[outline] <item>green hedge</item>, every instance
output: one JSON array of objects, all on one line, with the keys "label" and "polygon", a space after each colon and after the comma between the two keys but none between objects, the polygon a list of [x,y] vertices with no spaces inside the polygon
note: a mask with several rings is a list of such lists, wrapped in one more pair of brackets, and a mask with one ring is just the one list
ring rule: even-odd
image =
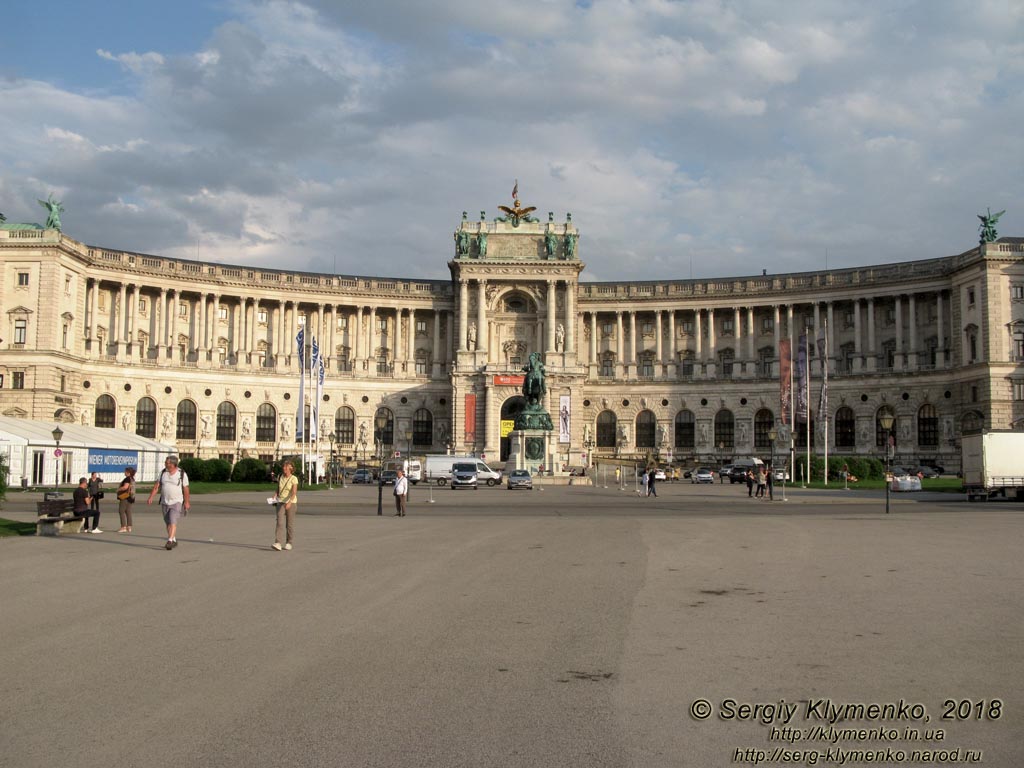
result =
[{"label": "green hedge", "polygon": [[180,468],[185,471],[191,481],[226,482],[231,478],[232,466],[229,462],[218,458],[212,459],[187,458],[180,461]]},{"label": "green hedge", "polygon": [[[844,456],[829,456],[829,480],[843,480],[842,472],[845,464],[848,468],[849,473],[860,479],[882,479],[884,475],[884,465],[879,459],[872,457]],[[810,463],[812,481],[821,480],[824,476],[825,461],[822,456],[812,455]],[[806,454],[798,454],[796,458],[796,465],[791,478],[796,481],[806,478]]]},{"label": "green hedge", "polygon": [[269,468],[261,461],[254,458],[246,458],[237,462],[233,467],[231,473],[231,480],[234,482],[263,482],[269,480]]}]

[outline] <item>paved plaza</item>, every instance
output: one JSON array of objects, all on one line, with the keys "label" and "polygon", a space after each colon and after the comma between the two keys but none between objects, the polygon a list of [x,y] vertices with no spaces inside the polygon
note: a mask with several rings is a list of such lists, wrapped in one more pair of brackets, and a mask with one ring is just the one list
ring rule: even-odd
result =
[{"label": "paved plaza", "polygon": [[[408,518],[394,518],[386,488],[383,517],[376,516],[376,486],[302,493],[294,551],[274,552],[269,492],[195,496],[175,550],[166,552],[158,508],[137,504],[135,533],[0,539],[4,671],[0,678],[1,766],[365,766],[653,768],[687,766],[967,763],[1010,768],[1024,764],[1024,617],[1024,504],[967,504],[954,494],[896,495],[887,517],[882,493],[787,489],[788,502],[751,501],[742,486],[659,483],[657,499],[610,486],[549,487],[531,492],[413,488]],[[11,492],[2,516],[32,521],[37,494]],[[102,527],[116,530],[116,507],[105,504]]]}]

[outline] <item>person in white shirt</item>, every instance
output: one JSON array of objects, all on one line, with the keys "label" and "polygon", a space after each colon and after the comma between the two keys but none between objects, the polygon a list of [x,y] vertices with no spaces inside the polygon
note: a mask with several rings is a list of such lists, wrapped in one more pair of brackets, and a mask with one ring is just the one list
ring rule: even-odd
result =
[{"label": "person in white shirt", "polygon": [[396,511],[395,516],[406,516],[406,503],[408,491],[408,479],[405,475],[403,469],[399,468],[396,473],[396,479],[393,492],[395,499]]},{"label": "person in white shirt", "polygon": [[178,468],[179,460],[178,456],[168,456],[165,461],[165,468],[161,472],[152,489],[146,504],[152,504],[155,496],[160,492],[160,502],[168,536],[164,549],[171,550],[177,546],[176,533],[177,527],[180,521],[187,513],[190,508],[190,492],[187,474]]}]

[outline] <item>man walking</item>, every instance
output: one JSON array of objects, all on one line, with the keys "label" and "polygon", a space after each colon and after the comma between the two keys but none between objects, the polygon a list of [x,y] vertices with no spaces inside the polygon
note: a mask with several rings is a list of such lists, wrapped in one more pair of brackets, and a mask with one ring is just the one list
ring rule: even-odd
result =
[{"label": "man walking", "polygon": [[656,469],[650,469],[648,472],[647,491],[647,495],[657,497],[656,487],[655,489],[656,481]]},{"label": "man walking", "polygon": [[185,472],[178,468],[179,458],[173,455],[165,459],[165,468],[160,474],[150,493],[147,503],[151,505],[156,494],[160,491],[160,502],[168,536],[164,549],[171,550],[177,546],[176,529],[179,522],[187,513],[190,508],[190,495],[188,478]]},{"label": "man walking", "polygon": [[394,486],[393,492],[395,499],[396,511],[395,516],[406,516],[406,504],[408,492],[408,480],[405,475],[404,471],[401,467],[396,470],[396,480]]}]

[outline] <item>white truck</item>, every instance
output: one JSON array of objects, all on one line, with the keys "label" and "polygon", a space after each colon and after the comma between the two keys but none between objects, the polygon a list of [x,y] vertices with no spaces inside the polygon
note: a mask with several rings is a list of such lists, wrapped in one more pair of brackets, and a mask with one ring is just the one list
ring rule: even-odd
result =
[{"label": "white truck", "polygon": [[1008,498],[1012,495],[1019,499],[1024,499],[1024,431],[984,431],[976,434],[965,434],[962,438],[962,464],[963,486],[969,501],[984,500],[998,496]]},{"label": "white truck", "polygon": [[471,462],[477,464],[478,482],[485,482],[489,486],[493,486],[501,482],[501,473],[488,467],[480,458],[471,456],[445,455],[426,455],[422,465],[423,479],[428,482],[434,482],[441,487],[450,483],[452,472],[452,465],[456,463]]}]

